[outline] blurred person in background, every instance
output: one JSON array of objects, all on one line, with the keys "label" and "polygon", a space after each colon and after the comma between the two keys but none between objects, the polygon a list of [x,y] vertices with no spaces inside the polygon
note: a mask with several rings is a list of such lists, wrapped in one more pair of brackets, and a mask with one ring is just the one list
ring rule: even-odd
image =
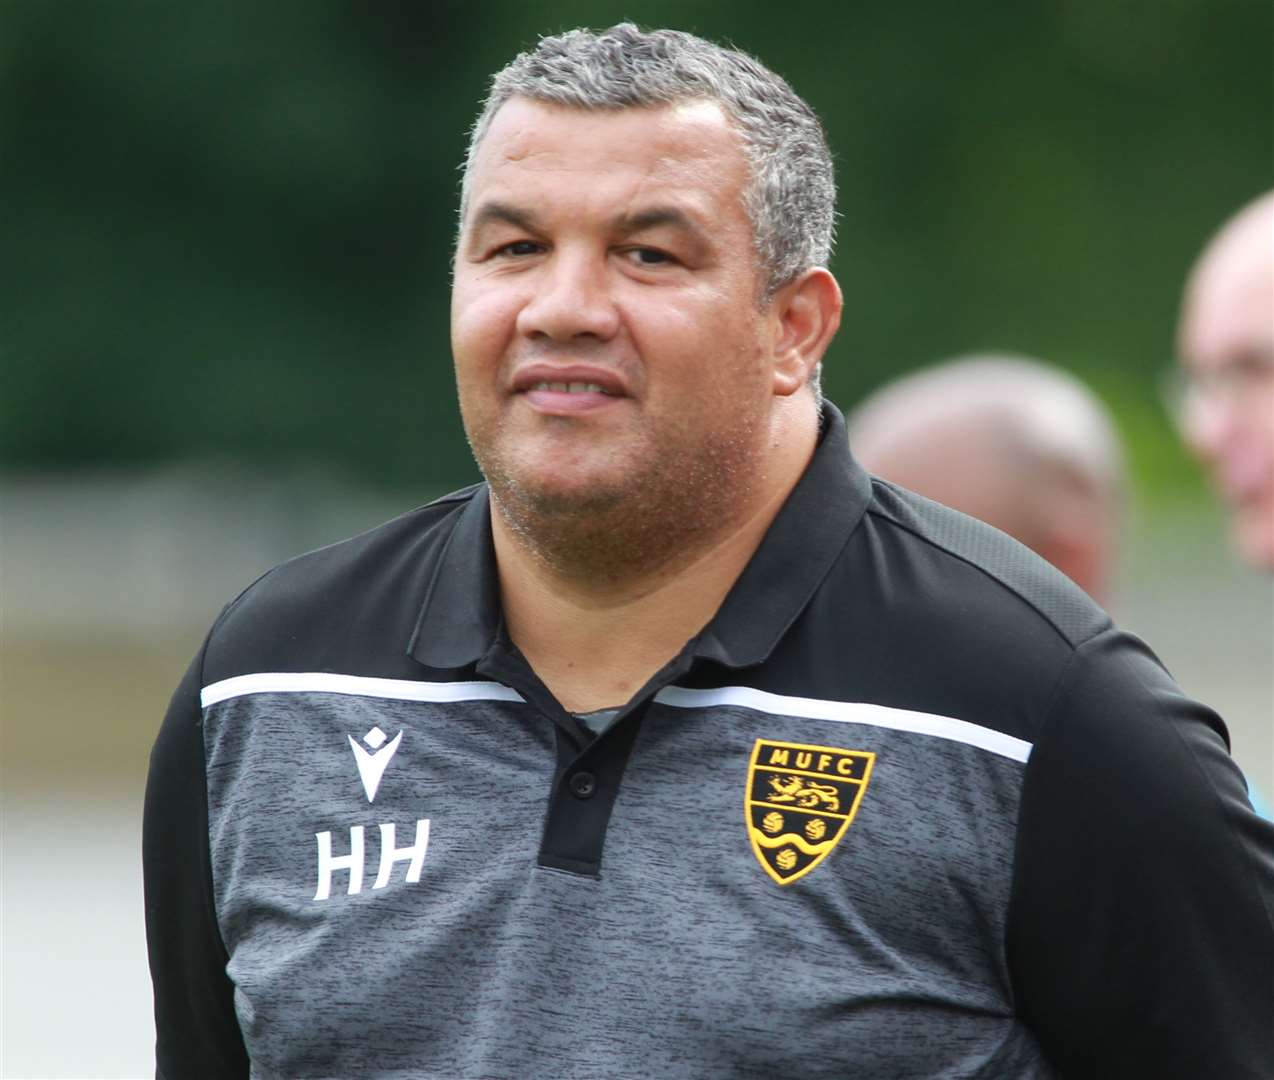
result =
[{"label": "blurred person in background", "polygon": [[1178,417],[1186,444],[1207,466],[1217,492],[1230,508],[1232,541],[1243,558],[1255,567],[1274,572],[1274,191],[1245,206],[1221,227],[1199,257],[1186,284],[1178,333],[1178,348],[1182,381]]},{"label": "blurred person in background", "polygon": [[[1232,544],[1247,563],[1266,572],[1274,571],[1274,192],[1266,193],[1239,210],[1212,237],[1195,263],[1186,283],[1178,332],[1179,374],[1176,417],[1187,446],[1208,468],[1215,490],[1230,508]],[[1268,818],[1274,817],[1267,792],[1251,791],[1254,806]]]},{"label": "blurred person in background", "polygon": [[980,522],[871,478],[851,457],[842,414],[818,392],[818,368],[841,319],[842,294],[829,269],[836,198],[831,155],[819,119],[785,81],[752,58],[683,33],[624,26],[546,37],[496,75],[470,143],[454,264],[451,340],[462,420],[486,481],[273,569],[226,606],[174,696],[152,756],[144,825],[147,918],[161,1076],[195,1076],[644,1077],[1235,1077],[1273,1072],[1274,831],[1257,828],[1216,714],[1184,696],[1152,654],[1047,562]]},{"label": "blurred person in background", "polygon": [[[956,358],[896,379],[867,396],[846,419],[854,454],[863,466],[879,476],[997,527],[1058,567],[1102,605],[1109,605],[1127,493],[1125,462],[1119,435],[1105,406],[1080,380],[1056,367],[1029,358],[991,355]],[[1267,819],[1272,815],[1262,792],[1248,788],[1253,807]]]},{"label": "blurred person in background", "polygon": [[870,394],[847,418],[853,452],[861,464],[872,473],[992,525],[1021,542],[1061,570],[1102,605],[1108,604],[1126,495],[1124,458],[1118,435],[1105,406],[1078,379],[1041,361],[1015,356],[987,355],[957,358],[899,378]]}]

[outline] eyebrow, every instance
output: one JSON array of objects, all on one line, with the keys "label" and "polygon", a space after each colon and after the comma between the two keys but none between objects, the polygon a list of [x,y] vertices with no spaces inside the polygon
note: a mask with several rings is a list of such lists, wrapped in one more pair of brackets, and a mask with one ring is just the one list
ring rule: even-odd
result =
[{"label": "eyebrow", "polygon": [[533,213],[510,204],[492,200],[481,205],[469,223],[469,231],[474,232],[491,223],[503,223],[532,232],[539,232],[539,226]]},{"label": "eyebrow", "polygon": [[692,260],[715,262],[713,235],[694,217],[679,207],[672,205],[656,205],[629,215],[621,215],[614,224],[622,235],[631,237],[649,230],[666,227],[680,233]]},{"label": "eyebrow", "polygon": [[624,215],[617,219],[616,224],[623,233],[628,234],[664,226],[669,226],[681,229],[691,233],[698,234],[700,230],[694,221],[681,209],[670,206],[656,206],[632,215]]},{"label": "eyebrow", "polygon": [[[698,237],[702,237],[702,231],[692,218],[682,210],[674,206],[654,206],[636,213],[620,215],[614,219],[613,224],[617,231],[626,235],[666,226],[682,230]],[[498,223],[506,224],[535,233],[542,231],[542,227],[533,211],[500,201],[491,201],[482,204],[474,214],[468,226],[470,233],[476,232],[489,224]]]}]

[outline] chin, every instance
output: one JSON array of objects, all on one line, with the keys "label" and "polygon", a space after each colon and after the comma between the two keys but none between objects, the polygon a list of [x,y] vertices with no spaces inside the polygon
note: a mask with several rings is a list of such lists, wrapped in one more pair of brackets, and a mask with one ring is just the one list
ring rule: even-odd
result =
[{"label": "chin", "polygon": [[1274,502],[1241,511],[1234,523],[1234,536],[1236,545],[1242,558],[1253,566],[1269,571],[1274,571]]},{"label": "chin", "polygon": [[626,490],[621,478],[594,475],[569,477],[559,473],[548,475],[526,474],[501,477],[503,482],[493,479],[492,487],[506,499],[511,498],[523,506],[540,514],[566,514],[597,513],[608,510],[623,502]]}]

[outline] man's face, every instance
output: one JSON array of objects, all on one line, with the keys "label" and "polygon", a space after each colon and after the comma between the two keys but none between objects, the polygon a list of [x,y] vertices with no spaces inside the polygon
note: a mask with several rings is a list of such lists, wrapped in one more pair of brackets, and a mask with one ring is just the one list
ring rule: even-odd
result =
[{"label": "man's face", "polygon": [[1270,214],[1249,222],[1245,230],[1226,238],[1203,262],[1189,288],[1180,337],[1181,360],[1192,387],[1185,402],[1184,431],[1189,446],[1208,465],[1216,488],[1231,508],[1234,540],[1245,560],[1274,570],[1274,231]]},{"label": "man's face", "polygon": [[576,110],[514,98],[498,111],[474,158],[458,247],[452,305],[452,342],[463,421],[476,457],[499,501],[515,500],[539,512],[590,512],[622,506],[651,512],[732,498],[748,485],[765,442],[764,421],[773,394],[752,228],[742,201],[749,174],[736,136],[715,104],[691,103],[658,109]]}]

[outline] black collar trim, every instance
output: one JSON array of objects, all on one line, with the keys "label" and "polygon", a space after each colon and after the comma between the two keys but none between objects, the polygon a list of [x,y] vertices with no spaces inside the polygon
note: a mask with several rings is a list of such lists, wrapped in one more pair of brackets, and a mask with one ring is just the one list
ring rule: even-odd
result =
[{"label": "black collar trim", "polygon": [[410,657],[429,667],[456,670],[474,665],[490,650],[501,625],[498,579],[490,523],[489,491],[485,483],[475,486],[466,505],[459,512],[450,534],[432,549],[433,568],[425,568],[429,583],[420,613],[407,650]]},{"label": "black collar trim", "polygon": [[834,405],[824,402],[821,438],[810,463],[718,612],[692,645],[695,656],[737,669],[763,663],[813,597],[865,512],[871,495],[870,477],[851,457],[844,418]]}]

